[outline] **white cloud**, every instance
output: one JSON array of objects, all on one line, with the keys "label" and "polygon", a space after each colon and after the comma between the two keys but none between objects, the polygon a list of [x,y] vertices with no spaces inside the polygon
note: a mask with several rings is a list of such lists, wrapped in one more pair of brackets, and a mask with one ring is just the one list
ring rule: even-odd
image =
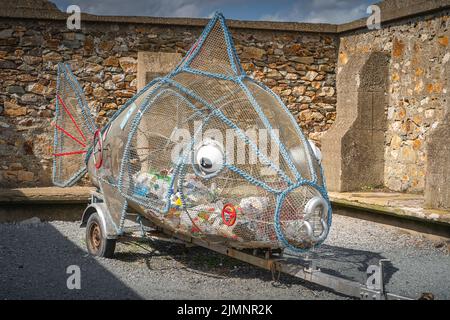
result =
[{"label": "white cloud", "polygon": [[319,23],[317,22],[338,23],[342,23],[347,22],[358,19],[365,16],[367,5],[359,5],[359,6],[347,8],[341,8],[329,9],[315,10],[309,13],[305,21],[306,22]]},{"label": "white cloud", "polygon": [[369,4],[373,2],[369,0],[314,0],[309,2],[303,1],[295,1],[289,8],[281,10],[271,14],[261,16],[260,20],[275,21],[307,22],[316,23],[342,23],[351,21],[366,16],[366,10]]},{"label": "white cloud", "polygon": [[165,0],[136,0],[132,1],[116,0],[104,0],[100,1],[84,0],[77,1],[83,12],[102,15],[155,16],[188,17],[202,17],[202,10],[205,4],[209,2],[205,0],[173,0],[169,1]]},{"label": "white cloud", "polygon": [[239,6],[242,0],[127,0],[64,0],[54,0],[60,7],[64,7],[69,2],[73,2],[81,7],[82,12],[101,15],[142,16],[169,17],[207,17],[210,12],[214,12],[217,8]]},{"label": "white cloud", "polygon": [[269,0],[251,0],[247,2],[242,0],[121,0],[52,0],[61,8],[65,8],[72,3],[80,6],[83,12],[102,15],[138,16],[183,17],[210,17],[213,12],[218,9],[233,15],[228,18],[235,18],[235,16],[242,16],[242,10],[246,10],[245,15],[247,19],[256,20],[281,21],[307,22],[340,23],[346,22],[366,16],[366,9],[369,4],[378,0],[281,0],[277,1]]}]

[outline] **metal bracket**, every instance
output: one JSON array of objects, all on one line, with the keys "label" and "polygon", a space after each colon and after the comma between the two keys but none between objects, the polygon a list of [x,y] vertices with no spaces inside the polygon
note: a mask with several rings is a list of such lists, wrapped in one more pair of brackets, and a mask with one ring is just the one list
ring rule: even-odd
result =
[{"label": "metal bracket", "polygon": [[384,264],[391,261],[388,259],[380,259],[379,262],[379,281],[380,289],[379,287],[380,293],[380,295],[385,299],[387,299],[385,288],[384,275]]},{"label": "metal bracket", "polygon": [[91,194],[90,200],[90,204],[97,203],[102,203],[104,202],[103,197],[103,195],[97,191],[92,191]]},{"label": "metal bracket", "polygon": [[308,273],[312,273],[320,271],[320,269],[317,264],[317,262],[313,259],[306,257],[308,258],[304,259],[305,264],[304,271]]},{"label": "metal bracket", "polygon": [[360,292],[360,296],[361,300],[385,300],[381,297],[383,297],[380,291],[376,290],[369,289],[366,287],[362,287]]},{"label": "metal bracket", "polygon": [[388,298],[385,288],[384,271],[384,264],[391,261],[388,259],[380,259],[378,264],[378,268],[374,271],[373,277],[375,277],[375,286],[371,289],[366,282],[366,286],[362,287],[360,292],[361,296],[361,299],[366,300],[387,300]]}]

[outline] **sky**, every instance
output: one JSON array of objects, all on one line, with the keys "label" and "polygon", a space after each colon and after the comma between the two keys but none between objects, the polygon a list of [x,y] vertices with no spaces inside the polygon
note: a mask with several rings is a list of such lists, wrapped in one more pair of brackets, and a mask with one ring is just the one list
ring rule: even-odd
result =
[{"label": "sky", "polygon": [[141,16],[178,17],[208,18],[217,10],[221,11],[227,19],[302,22],[325,23],[344,23],[368,16],[367,7],[380,0],[50,0],[65,12],[68,6],[73,4],[79,6],[82,12],[100,15]]}]

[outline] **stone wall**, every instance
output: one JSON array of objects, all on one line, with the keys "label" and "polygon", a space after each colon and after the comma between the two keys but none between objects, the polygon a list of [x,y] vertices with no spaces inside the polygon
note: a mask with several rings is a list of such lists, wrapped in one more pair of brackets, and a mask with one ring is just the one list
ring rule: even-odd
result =
[{"label": "stone wall", "polygon": [[[78,32],[68,31],[64,20],[24,19],[0,18],[0,187],[35,186],[46,186],[51,184],[52,148],[53,133],[50,124],[53,116],[56,81],[56,67],[58,62],[67,62],[82,85],[91,110],[101,126],[128,99],[136,93],[137,83],[137,53],[142,51],[163,52],[178,52],[184,55],[202,31],[202,26],[163,26],[152,24],[82,21],[82,30]],[[303,33],[288,31],[260,30],[240,28],[231,30],[245,70],[255,78],[264,82],[281,96],[304,129],[312,138],[318,140],[320,133],[328,129],[335,117],[335,77],[334,70],[337,57],[337,36],[321,33]]]},{"label": "stone wall", "polygon": [[346,65],[352,63],[352,56],[360,54],[369,54],[375,52],[383,52],[389,55],[389,84],[387,92],[388,98],[385,115],[387,119],[387,127],[385,135],[385,156],[384,185],[391,190],[411,192],[424,192],[427,157],[426,146],[428,137],[443,119],[445,103],[444,68],[442,67],[450,58],[449,44],[450,34],[450,26],[449,11],[443,11],[436,14],[412,18],[405,21],[396,22],[382,25],[382,29],[369,32],[365,30],[341,35],[340,42],[338,64],[338,71]]},{"label": "stone wall", "polygon": [[[450,61],[449,42],[450,36],[449,23],[450,0],[389,0],[382,3],[382,30],[368,30],[363,19],[340,25],[238,21],[228,21],[246,73],[265,83],[281,96],[306,133],[320,145],[321,136],[336,122],[336,100],[350,97],[344,90],[337,98],[336,75],[354,61],[355,57],[380,53],[389,57],[384,119],[385,128],[384,143],[384,182],[379,185],[368,185],[364,187],[378,187],[382,185],[392,190],[410,192],[424,192],[427,168],[435,168],[436,164],[430,166],[430,155],[442,153],[437,142],[433,148],[426,148],[431,136],[438,136],[442,130],[448,89],[444,84],[444,64]],[[92,112],[101,126],[128,99],[135,94],[138,86],[137,72],[139,56],[146,56],[145,52],[169,52],[184,55],[208,21],[204,19],[133,17],[105,17],[82,14],[82,31],[74,32],[66,28],[66,15],[43,0],[0,0],[0,140],[0,187],[35,186],[50,185],[53,135],[50,125],[53,115],[57,63],[61,61],[69,63],[83,87]],[[356,163],[360,170],[371,166],[370,156],[366,163]],[[326,137],[327,144],[337,143],[337,139]],[[363,118],[359,118],[358,127],[368,123]],[[368,159],[355,153],[351,159]],[[337,169],[330,160],[328,171]],[[362,105],[356,109],[366,112],[367,108]],[[447,191],[440,199],[449,199]],[[342,103],[342,112],[346,112],[345,103]],[[345,189],[352,190],[354,186],[349,184]],[[433,170],[435,176],[440,170]]]}]

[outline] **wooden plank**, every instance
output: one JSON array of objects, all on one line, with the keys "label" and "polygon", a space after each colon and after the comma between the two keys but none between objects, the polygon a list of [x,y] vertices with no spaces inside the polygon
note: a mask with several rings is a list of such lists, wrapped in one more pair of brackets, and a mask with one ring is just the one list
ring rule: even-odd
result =
[{"label": "wooden plank", "polygon": [[68,188],[50,187],[42,187],[38,188],[30,188],[8,189],[0,189],[0,203],[83,203],[87,203],[90,196],[90,192],[96,188],[90,187],[72,187]]}]

